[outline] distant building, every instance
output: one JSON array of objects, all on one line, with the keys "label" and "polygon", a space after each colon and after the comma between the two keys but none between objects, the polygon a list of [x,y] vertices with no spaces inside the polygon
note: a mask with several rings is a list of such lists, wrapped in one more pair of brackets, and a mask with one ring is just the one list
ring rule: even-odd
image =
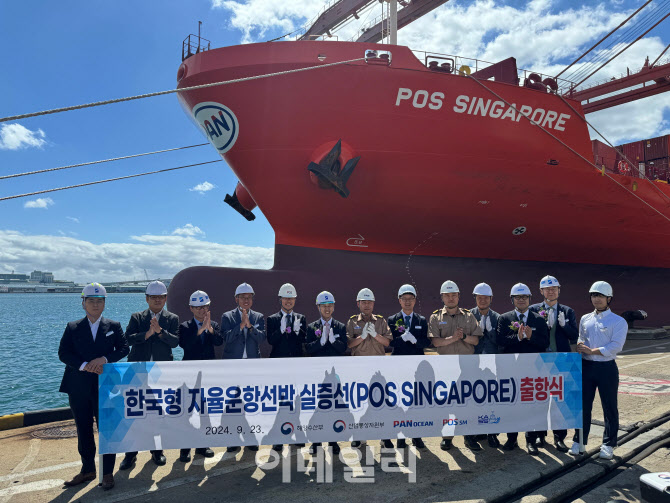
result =
[{"label": "distant building", "polygon": [[0,274],[0,283],[19,282],[26,282],[29,280],[29,276],[25,274],[16,274],[12,273],[10,274]]},{"label": "distant building", "polygon": [[54,277],[53,273],[44,271],[34,270],[30,275],[30,283],[54,283]]}]

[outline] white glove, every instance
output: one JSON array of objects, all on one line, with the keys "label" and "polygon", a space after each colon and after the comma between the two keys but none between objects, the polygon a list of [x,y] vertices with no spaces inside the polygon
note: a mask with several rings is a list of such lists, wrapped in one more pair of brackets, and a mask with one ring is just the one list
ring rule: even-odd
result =
[{"label": "white glove", "polygon": [[330,331],[330,333],[328,339],[332,345],[333,344],[336,342],[336,337],[333,331]]},{"label": "white glove", "polygon": [[296,334],[298,334],[300,330],[301,326],[301,320],[296,316],[294,320],[293,328],[293,332]]},{"label": "white glove", "polygon": [[492,331],[492,327],[491,323],[490,318],[488,315],[486,318],[486,330],[491,331]]},{"label": "white glove", "polygon": [[559,315],[558,316],[558,321],[560,326],[563,327],[565,326],[566,321],[564,312],[561,311]]},{"label": "white glove", "polygon": [[287,322],[287,316],[285,313],[282,317],[281,321],[280,328],[281,333],[285,333]]},{"label": "white glove", "polygon": [[406,331],[401,338],[406,342],[409,342],[413,344],[416,344],[417,340],[414,335],[410,333],[412,332]]},{"label": "white glove", "polygon": [[479,325],[481,330],[484,331],[485,329],[485,318],[489,318],[487,317],[483,316],[480,318]]},{"label": "white glove", "polygon": [[320,343],[323,347],[324,346],[328,338],[328,334],[326,330],[326,327],[323,327],[322,332],[322,334],[320,339]]},{"label": "white glove", "polygon": [[362,339],[366,339],[368,336],[372,337],[376,336],[374,326],[371,322],[367,322],[365,326],[361,335]]}]

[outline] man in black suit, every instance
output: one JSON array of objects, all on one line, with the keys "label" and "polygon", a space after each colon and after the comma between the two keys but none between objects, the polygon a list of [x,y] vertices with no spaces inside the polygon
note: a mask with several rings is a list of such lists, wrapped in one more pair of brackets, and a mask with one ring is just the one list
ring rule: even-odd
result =
[{"label": "man in black suit", "polygon": [[[78,449],[82,462],[82,470],[72,480],[65,482],[65,486],[74,486],[96,479],[95,458],[96,449],[93,428],[93,419],[98,420],[98,375],[102,373],[104,364],[117,362],[128,354],[128,343],[119,323],[101,316],[105,307],[106,291],[100,283],[92,283],[84,288],[82,294],[82,306],[87,316],[77,321],[69,322],[61,339],[58,352],[59,358],[66,366],[59,392],[68,393],[69,401],[75,421],[78,439]],[[114,487],[113,472],[116,454],[104,454],[103,459],[103,489],[108,490]]]},{"label": "man in black suit", "polygon": [[[333,295],[327,291],[323,291],[317,295],[316,303],[321,317],[307,326],[307,331],[305,349],[308,355],[316,357],[331,356],[343,356],[347,349],[347,341],[346,326],[332,317],[334,311],[335,303]],[[340,449],[336,442],[329,442],[329,446],[333,449],[333,454],[338,456]],[[312,444],[310,452],[313,456],[316,452],[317,444]]]},{"label": "man in black suit", "polygon": [[[524,284],[518,283],[512,287],[510,295],[515,309],[500,316],[498,321],[497,334],[497,342],[503,353],[544,353],[549,341],[548,327],[543,317],[529,310],[531,295],[530,289]],[[528,451],[530,455],[537,455],[539,452],[536,446],[537,432],[528,432],[526,436]],[[513,450],[517,445],[518,433],[507,433],[507,442],[502,446],[504,450]]]},{"label": "man in black suit", "polygon": [[[304,346],[306,334],[306,321],[304,316],[294,311],[297,295],[295,287],[289,283],[281,285],[278,294],[281,307],[279,312],[268,317],[266,328],[267,340],[272,346],[270,358],[302,357],[304,353]],[[272,449],[280,453],[283,449],[283,444],[275,444]],[[305,444],[297,444],[297,447],[303,447]]]},{"label": "man in black suit", "polygon": [[[549,343],[546,350],[550,352],[571,352],[571,345],[576,345],[578,340],[579,332],[575,314],[573,309],[558,302],[560,291],[560,284],[554,276],[545,276],[540,283],[540,291],[544,298],[543,302],[531,306],[530,310],[538,313],[545,319],[549,328]],[[568,452],[568,448],[563,442],[567,435],[567,430],[553,430],[554,444],[557,450],[561,452]],[[545,444],[546,431],[538,432],[537,446],[542,448]]]},{"label": "man in black suit", "polygon": [[[401,311],[389,317],[387,321],[392,333],[393,338],[389,345],[393,348],[393,355],[424,355],[424,349],[431,345],[428,336],[428,323],[424,317],[413,311],[416,303],[416,290],[412,285],[406,284],[401,286],[398,292],[398,297]],[[421,438],[413,438],[412,442],[416,448],[426,448]],[[397,440],[397,448],[406,448],[406,441],[403,437]]]},{"label": "man in black suit", "polygon": [[[224,343],[218,323],[211,321],[210,307],[211,301],[206,292],[197,289],[189,298],[189,306],[194,318],[179,325],[179,345],[184,349],[183,361],[198,360],[215,360],[215,353],[214,346],[220,346]],[[207,457],[214,457],[214,452],[209,447],[195,448],[195,453]],[[185,463],[191,460],[190,448],[180,449],[180,461]]]},{"label": "man in black suit", "polygon": [[[173,361],[172,349],[179,344],[178,332],[179,328],[179,320],[178,316],[164,309],[167,298],[167,288],[161,281],[152,281],[146,288],[146,301],[150,308],[144,311],[133,313],[125,332],[129,343],[132,347],[128,358],[128,362],[167,361]],[[120,465],[121,470],[130,469],[135,463],[137,452],[127,452]],[[162,450],[151,450],[153,462],[160,466],[167,464]]]}]

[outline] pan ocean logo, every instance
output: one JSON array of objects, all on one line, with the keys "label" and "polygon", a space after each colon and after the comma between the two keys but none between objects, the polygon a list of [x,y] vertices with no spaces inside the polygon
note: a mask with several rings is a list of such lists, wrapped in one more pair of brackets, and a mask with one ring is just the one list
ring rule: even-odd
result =
[{"label": "pan ocean logo", "polygon": [[226,106],[216,102],[204,102],[196,105],[192,110],[193,116],[196,122],[203,130],[212,144],[220,153],[224,153],[231,149],[235,143],[237,139],[239,131],[239,123],[234,113]]}]

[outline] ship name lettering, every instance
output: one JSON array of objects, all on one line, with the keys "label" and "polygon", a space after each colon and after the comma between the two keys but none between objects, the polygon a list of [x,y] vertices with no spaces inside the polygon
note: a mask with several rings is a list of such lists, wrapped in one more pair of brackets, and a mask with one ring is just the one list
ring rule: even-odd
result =
[{"label": "ship name lettering", "polygon": [[399,88],[396,100],[396,106],[400,106],[400,103],[405,100],[408,100],[413,97],[412,103],[413,107],[421,109],[428,105],[428,108],[434,110],[438,110],[442,107],[445,94],[438,91],[431,93],[426,90],[418,90],[415,92],[408,88]]},{"label": "ship name lettering", "polygon": [[[523,115],[528,117],[536,124],[542,127],[561,131],[565,130],[566,121],[570,119],[571,115],[541,108],[534,109],[530,106],[526,105],[522,105],[518,108],[516,104],[507,107],[503,101],[490,99],[486,99],[479,97],[470,97],[466,95],[459,95],[456,99],[453,111],[457,113],[464,113],[468,115],[480,115],[484,117],[488,116],[495,119],[509,119],[514,122],[519,122]],[[396,104],[397,106],[402,96],[399,92]],[[410,94],[402,99],[409,99]],[[402,89],[400,91],[411,91]]]}]

